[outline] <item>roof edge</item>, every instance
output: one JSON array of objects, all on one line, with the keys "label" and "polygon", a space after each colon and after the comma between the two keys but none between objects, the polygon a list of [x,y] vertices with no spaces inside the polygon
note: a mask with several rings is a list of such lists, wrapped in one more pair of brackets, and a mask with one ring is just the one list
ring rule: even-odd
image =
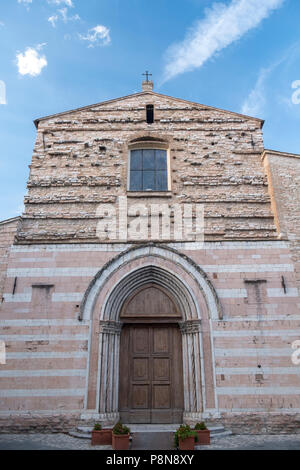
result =
[{"label": "roof edge", "polygon": [[267,156],[265,155],[272,154],[278,156],[290,158],[299,158],[300,160],[300,154],[296,154],[292,153],[279,151],[270,149],[264,149],[263,153],[262,154],[262,159],[263,159]]},{"label": "roof edge", "polygon": [[2,220],[1,222],[0,220],[0,225],[3,225],[14,222],[15,221],[19,221],[21,218],[21,216],[17,216],[12,218]]},{"label": "roof edge", "polygon": [[38,118],[33,121],[37,129],[40,121],[72,113],[79,111],[85,110],[95,106],[99,106],[103,104],[108,104],[117,101],[124,100],[131,97],[138,96],[146,95],[148,94],[153,95],[160,96],[178,101],[208,108],[215,111],[219,111],[237,116],[243,117],[249,119],[260,122],[262,128],[264,124],[265,120],[240,113],[219,108],[208,105],[206,105],[196,102],[183,99],[151,91],[144,91],[135,93],[120,97],[92,104],[77,108],[72,109]]}]

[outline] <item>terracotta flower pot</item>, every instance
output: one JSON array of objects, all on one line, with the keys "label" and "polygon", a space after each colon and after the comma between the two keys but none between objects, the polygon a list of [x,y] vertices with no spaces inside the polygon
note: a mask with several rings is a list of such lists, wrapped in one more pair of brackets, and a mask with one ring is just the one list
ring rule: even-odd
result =
[{"label": "terracotta flower pot", "polygon": [[93,430],[92,432],[92,436],[91,445],[112,445],[112,429],[103,429],[101,430]]},{"label": "terracotta flower pot", "polygon": [[207,428],[206,430],[196,430],[198,438],[197,444],[200,445],[209,445],[210,443],[210,432]]},{"label": "terracotta flower pot", "polygon": [[112,446],[114,450],[128,450],[129,448],[129,440],[130,434],[121,434],[119,435],[112,433]]},{"label": "terracotta flower pot", "polygon": [[192,435],[192,437],[189,437],[183,440],[179,438],[179,449],[182,450],[194,450],[195,443],[195,439]]}]

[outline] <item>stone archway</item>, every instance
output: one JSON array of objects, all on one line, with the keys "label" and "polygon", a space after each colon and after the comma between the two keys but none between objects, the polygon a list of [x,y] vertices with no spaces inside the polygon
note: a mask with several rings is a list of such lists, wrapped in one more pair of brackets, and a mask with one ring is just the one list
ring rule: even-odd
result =
[{"label": "stone archway", "polygon": [[82,306],[82,315],[85,320],[90,319],[89,364],[87,390],[83,418],[94,416],[104,422],[113,422],[119,418],[118,393],[120,336],[122,328],[120,313],[125,301],[136,290],[146,284],[155,283],[168,291],[182,314],[180,325],[182,337],[183,375],[184,385],[184,420],[189,422],[217,414],[217,399],[215,391],[215,380],[213,350],[210,322],[211,318],[221,318],[221,311],[216,292],[204,272],[185,256],[170,248],[150,245],[128,250],[115,258],[103,268],[93,280],[85,296]]}]

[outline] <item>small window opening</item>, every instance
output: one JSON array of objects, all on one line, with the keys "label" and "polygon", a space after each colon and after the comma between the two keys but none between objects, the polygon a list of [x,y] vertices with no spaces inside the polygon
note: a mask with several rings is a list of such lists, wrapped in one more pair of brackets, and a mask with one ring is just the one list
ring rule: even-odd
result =
[{"label": "small window opening", "polygon": [[154,106],[152,105],[146,105],[146,119],[148,124],[152,124],[154,121]]}]

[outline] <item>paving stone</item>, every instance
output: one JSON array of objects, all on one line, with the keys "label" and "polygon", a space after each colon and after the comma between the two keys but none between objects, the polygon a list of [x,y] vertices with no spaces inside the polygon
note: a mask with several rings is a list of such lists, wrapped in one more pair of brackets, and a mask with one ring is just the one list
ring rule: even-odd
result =
[{"label": "paving stone", "polygon": [[[65,434],[0,434],[0,450],[112,450],[111,446],[91,446],[90,441],[76,438],[70,436]],[[196,450],[300,450],[300,434],[291,434],[289,435],[236,435],[228,436],[216,439],[212,439],[211,445],[207,446],[196,446]],[[131,447],[132,450],[148,449],[151,450],[173,450],[173,433],[138,433],[133,436]]]}]

